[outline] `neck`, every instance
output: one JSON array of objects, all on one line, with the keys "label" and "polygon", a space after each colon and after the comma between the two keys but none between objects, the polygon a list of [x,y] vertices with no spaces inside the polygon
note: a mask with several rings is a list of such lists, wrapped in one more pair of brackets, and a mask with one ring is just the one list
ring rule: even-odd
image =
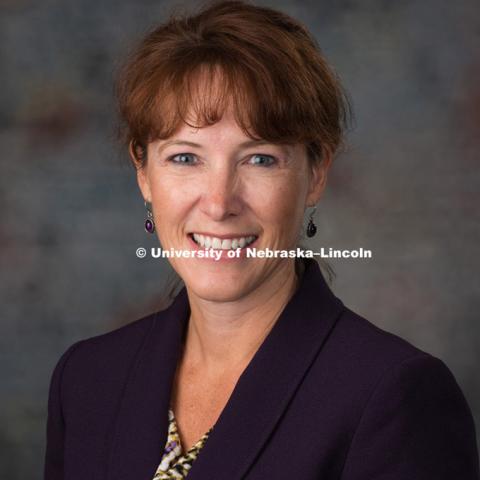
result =
[{"label": "neck", "polygon": [[235,302],[212,302],[201,299],[189,292],[189,299],[191,311],[186,337],[183,363],[196,370],[201,369],[205,375],[214,377],[225,374],[237,374],[245,368],[261,344],[273,327],[283,309],[295,292],[298,285],[298,279],[293,262],[285,262],[261,286]]}]

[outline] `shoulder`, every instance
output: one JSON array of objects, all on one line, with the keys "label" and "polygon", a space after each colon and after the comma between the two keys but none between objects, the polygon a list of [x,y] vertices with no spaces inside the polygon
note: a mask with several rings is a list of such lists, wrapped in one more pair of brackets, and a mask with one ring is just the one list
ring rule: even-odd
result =
[{"label": "shoulder", "polygon": [[155,325],[162,321],[162,312],[155,312],[112,331],[75,342],[61,355],[54,369],[51,380],[50,394],[56,392],[66,400],[94,395],[98,392],[109,388],[113,390],[121,388],[138,353]]},{"label": "shoulder", "polygon": [[428,397],[436,397],[440,401],[456,398],[460,403],[464,403],[464,397],[453,374],[444,361],[421,349],[399,336],[379,328],[364,318],[347,309],[339,320],[337,333],[338,337],[337,341],[348,339],[351,364],[355,363],[357,370],[358,378],[362,378],[360,371],[364,371],[369,378],[370,394],[367,402],[371,402],[383,395],[400,398],[405,396],[409,398],[411,402],[421,402]]},{"label": "shoulder", "polygon": [[98,367],[105,362],[115,364],[119,362],[127,361],[138,350],[151,329],[158,320],[159,313],[153,313],[148,315],[109,332],[98,335],[85,339],[79,341],[70,346],[62,356],[61,361],[68,364],[69,369],[74,364],[81,368],[85,368]]},{"label": "shoulder", "polygon": [[378,327],[368,320],[347,308],[345,308],[335,325],[328,346],[337,356],[341,356],[343,361],[356,366],[357,369],[376,377],[381,375],[389,369],[409,359],[420,357],[435,359],[432,355],[397,335]]},{"label": "shoulder", "polygon": [[[443,361],[400,337],[382,329],[348,309],[344,309],[314,363],[307,396],[314,401],[311,416],[323,422],[325,415],[333,419],[335,429],[350,439],[343,479],[376,478],[379,471],[389,472],[392,478],[473,478],[479,461],[476,452],[476,431],[471,411],[461,389],[451,371]],[[448,474],[442,471],[442,459],[449,462]],[[454,471],[470,473],[464,476],[453,476]],[[429,470],[439,475],[428,476]]]},{"label": "shoulder", "polygon": [[353,383],[356,393],[360,392],[361,401],[357,406],[352,437],[344,473],[346,479],[355,478],[362,471],[361,478],[374,478],[379,470],[389,472],[393,478],[442,478],[478,478],[478,460],[474,420],[468,404],[453,374],[442,360],[418,348],[399,337],[377,327],[349,310],[340,322],[338,334],[342,339],[348,336],[352,351],[351,361],[348,366],[356,379]]},{"label": "shoulder", "polygon": [[411,402],[421,402],[429,398],[455,398],[458,406],[462,407],[463,411],[468,411],[464,397],[451,371],[442,360],[419,348],[395,334],[386,331],[346,308],[336,322],[315,363],[313,370],[317,385],[320,378],[335,391],[336,407],[349,412],[351,422],[356,423],[371,400],[379,395],[384,395],[383,401],[391,404],[392,400],[411,395]]}]

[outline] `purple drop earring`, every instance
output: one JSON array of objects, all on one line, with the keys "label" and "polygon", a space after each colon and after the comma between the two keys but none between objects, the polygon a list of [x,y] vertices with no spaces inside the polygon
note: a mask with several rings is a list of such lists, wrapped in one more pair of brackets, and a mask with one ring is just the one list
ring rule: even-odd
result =
[{"label": "purple drop earring", "polygon": [[317,227],[313,221],[313,217],[316,211],[316,204],[313,208],[312,212],[310,213],[309,220],[306,230],[306,233],[309,238],[314,237],[317,231]]},{"label": "purple drop earring", "polygon": [[146,202],[145,200],[144,204],[147,211],[147,219],[145,220],[145,224],[144,224],[146,232],[152,234],[155,232],[155,225],[151,208],[151,204]]}]

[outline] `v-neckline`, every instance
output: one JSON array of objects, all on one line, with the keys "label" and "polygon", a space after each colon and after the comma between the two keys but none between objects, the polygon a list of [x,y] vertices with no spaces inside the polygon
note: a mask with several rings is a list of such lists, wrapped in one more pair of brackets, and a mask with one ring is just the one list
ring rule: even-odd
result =
[{"label": "v-neckline", "polygon": [[[180,456],[179,458],[188,456],[191,452],[201,448],[207,439],[209,435],[213,429],[213,426],[206,432],[187,450],[185,448],[181,440],[178,427],[173,409],[170,407],[168,412],[169,420],[169,439],[172,433],[176,437],[175,441],[177,442],[180,450]],[[173,428],[170,428],[171,424]]]}]

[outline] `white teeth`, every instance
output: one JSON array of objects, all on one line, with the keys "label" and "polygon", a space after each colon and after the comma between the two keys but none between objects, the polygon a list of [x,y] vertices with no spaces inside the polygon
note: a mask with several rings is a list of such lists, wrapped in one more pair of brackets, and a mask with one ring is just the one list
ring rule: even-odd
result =
[{"label": "white teeth", "polygon": [[232,241],[228,239],[224,239],[222,242],[221,247],[222,249],[226,250],[231,248]]},{"label": "white teeth", "polygon": [[207,248],[222,249],[224,250],[235,249],[239,247],[242,248],[252,243],[257,237],[253,235],[245,237],[234,238],[230,239],[221,239],[217,237],[210,237],[205,235],[193,233],[193,238],[197,244],[203,247]]}]

